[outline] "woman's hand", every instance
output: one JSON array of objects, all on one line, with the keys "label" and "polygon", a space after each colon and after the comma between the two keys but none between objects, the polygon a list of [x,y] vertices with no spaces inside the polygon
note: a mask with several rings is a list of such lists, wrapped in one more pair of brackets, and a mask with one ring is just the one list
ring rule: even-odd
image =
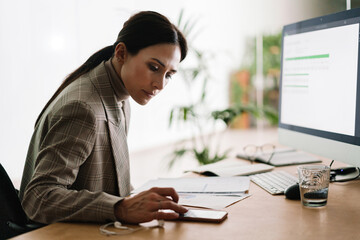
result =
[{"label": "woman's hand", "polygon": [[[187,212],[187,209],[177,204],[179,197],[175,190],[172,188],[159,188],[155,187],[140,193],[132,197],[126,198],[116,204],[115,205],[115,217],[120,221],[128,223],[137,223],[146,222],[150,221],[154,219],[161,219],[168,220],[175,219],[179,217],[179,213],[183,213]],[[176,212],[166,212],[158,211],[161,209],[170,209]]]}]

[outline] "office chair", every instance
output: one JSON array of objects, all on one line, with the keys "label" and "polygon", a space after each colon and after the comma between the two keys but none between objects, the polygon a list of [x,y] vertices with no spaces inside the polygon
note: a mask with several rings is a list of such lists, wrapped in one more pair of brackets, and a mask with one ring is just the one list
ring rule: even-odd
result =
[{"label": "office chair", "polygon": [[0,163],[0,239],[5,239],[10,238],[15,236],[38,228],[44,225],[34,223],[30,223],[23,209],[18,196],[17,191],[14,187],[8,175],[2,165]]}]

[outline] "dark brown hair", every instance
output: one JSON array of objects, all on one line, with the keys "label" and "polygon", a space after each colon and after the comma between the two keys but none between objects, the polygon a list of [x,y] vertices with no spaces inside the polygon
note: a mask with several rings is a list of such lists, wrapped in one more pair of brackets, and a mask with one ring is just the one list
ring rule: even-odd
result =
[{"label": "dark brown hair", "polygon": [[142,49],[157,44],[166,43],[179,45],[181,53],[181,61],[187,56],[187,43],[185,38],[181,32],[164,16],[156,12],[150,11],[144,11],[136,14],[129,18],[124,24],[122,29],[119,33],[116,42],[112,45],[106,47],[98,51],[89,57],[88,60],[73,72],[69,74],[47,103],[38,117],[35,126],[36,126],[45,110],[51,103],[61,92],[64,89],[76,79],[98,66],[101,62],[109,60],[113,56],[115,48],[119,42],[123,42],[125,45],[127,50],[130,54],[135,55]]}]

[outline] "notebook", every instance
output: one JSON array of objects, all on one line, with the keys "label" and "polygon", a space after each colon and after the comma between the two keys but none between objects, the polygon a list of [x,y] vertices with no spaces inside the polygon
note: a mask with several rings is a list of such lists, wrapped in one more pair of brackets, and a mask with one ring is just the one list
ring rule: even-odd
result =
[{"label": "notebook", "polygon": [[271,171],[274,167],[267,164],[258,163],[254,164],[243,163],[237,159],[227,159],[211,164],[204,165],[193,169],[188,170],[185,172],[193,172],[204,175],[209,176],[231,177],[232,176],[245,176],[264,172]]},{"label": "notebook", "polygon": [[[317,157],[313,155],[303,152],[304,151],[290,150],[292,151],[287,151],[275,152],[272,157],[271,154],[265,154],[259,155],[255,157],[255,161],[256,161],[272,165],[273,166],[280,166],[295,165],[299,164],[316,163],[321,162],[321,160]],[[243,154],[237,154],[237,157],[243,159],[248,159],[248,157]]]}]

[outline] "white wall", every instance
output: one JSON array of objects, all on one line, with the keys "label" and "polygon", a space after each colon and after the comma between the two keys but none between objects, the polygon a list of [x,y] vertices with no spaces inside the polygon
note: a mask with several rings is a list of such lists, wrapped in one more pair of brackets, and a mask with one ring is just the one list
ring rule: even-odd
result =
[{"label": "white wall", "polygon": [[[315,16],[325,11],[322,7],[323,0],[259,0],[255,1],[243,0],[224,0],[220,2],[216,0],[184,0],[180,1],[158,0],[134,0],[130,1],[118,0],[51,0],[0,0],[0,144],[1,156],[0,161],[14,179],[20,180],[28,146],[36,119],[42,108],[65,77],[82,63],[94,52],[113,43],[124,21],[131,15],[140,10],[155,10],[167,16],[175,23],[181,8],[185,9],[185,17],[198,18],[198,27],[202,29],[201,34],[193,44],[199,48],[214,52],[217,57],[211,64],[214,80],[211,85],[209,94],[211,98],[209,105],[213,109],[227,106],[228,75],[240,66],[245,44],[245,37],[255,35],[258,30],[268,33],[280,31],[282,25]],[[168,129],[169,110],[175,105],[182,105],[188,94],[181,79],[175,76],[164,91],[147,105],[143,107],[132,102],[132,117],[129,136],[129,148],[133,151],[165,143],[189,136],[189,132],[178,128]]]}]

